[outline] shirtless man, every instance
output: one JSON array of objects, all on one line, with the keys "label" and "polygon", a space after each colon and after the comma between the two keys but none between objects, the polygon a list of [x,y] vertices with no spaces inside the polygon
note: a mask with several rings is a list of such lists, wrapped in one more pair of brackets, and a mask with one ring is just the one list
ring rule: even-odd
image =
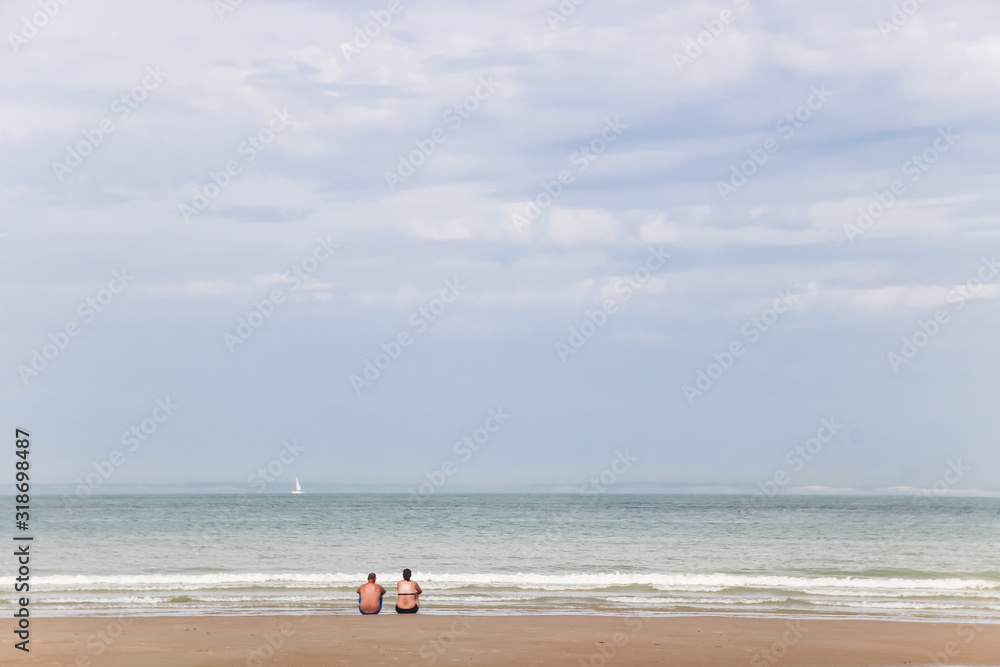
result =
[{"label": "shirtless man", "polygon": [[385,588],[375,583],[377,576],[373,573],[368,574],[368,582],[358,587],[357,592],[359,595],[359,610],[362,615],[373,615],[377,614],[381,611],[382,603],[382,598],[386,592]]},{"label": "shirtless man", "polygon": [[419,596],[422,592],[421,587],[415,582],[410,580],[411,576],[411,569],[404,569],[402,575],[404,579],[397,583],[397,601],[395,607],[395,611],[400,614],[411,613],[417,613],[419,610]]}]

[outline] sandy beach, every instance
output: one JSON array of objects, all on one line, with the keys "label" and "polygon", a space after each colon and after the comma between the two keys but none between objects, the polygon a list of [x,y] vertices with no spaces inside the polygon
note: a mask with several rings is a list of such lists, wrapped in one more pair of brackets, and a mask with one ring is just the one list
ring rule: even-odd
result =
[{"label": "sandy beach", "polygon": [[1000,665],[1000,625],[849,620],[703,617],[652,618],[577,616],[400,616],[384,613],[376,617],[316,616],[85,618],[33,619],[30,655],[14,649],[9,638],[0,651],[3,664],[88,667],[95,666],[120,667],[274,665],[305,667],[328,665],[573,665],[748,665],[755,667],[810,665]]}]

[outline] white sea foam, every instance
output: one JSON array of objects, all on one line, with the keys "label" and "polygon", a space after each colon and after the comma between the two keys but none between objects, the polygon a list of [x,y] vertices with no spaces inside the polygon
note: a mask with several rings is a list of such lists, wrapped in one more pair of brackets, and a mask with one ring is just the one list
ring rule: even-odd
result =
[{"label": "white sea foam", "polygon": [[[977,591],[989,598],[993,592],[1000,598],[1000,582],[977,579],[950,578],[928,579],[841,577],[801,577],[760,575],[627,573],[598,573],[541,574],[535,573],[414,573],[414,579],[426,583],[429,588],[516,588],[540,590],[589,590],[626,587],[647,587],[664,591],[716,592],[728,589],[765,589],[798,591],[814,595],[852,595],[854,591],[890,595],[904,595],[922,591],[961,594]],[[133,591],[256,588],[332,588],[353,587],[365,580],[366,574],[330,573],[207,573],[203,574],[157,574],[97,576],[89,575],[54,575],[37,577],[35,583],[41,591],[89,590],[94,591]]]},{"label": "white sea foam", "polygon": [[844,607],[866,609],[886,609],[909,610],[945,610],[968,609],[968,607],[963,605],[913,602],[889,601],[872,601],[854,602],[838,600],[836,601],[813,601],[812,604],[817,605]]},{"label": "white sea foam", "polygon": [[752,598],[686,598],[670,597],[666,598],[656,597],[638,597],[612,596],[601,599],[618,604],[626,604],[645,607],[652,605],[658,606],[725,605],[748,605],[771,604],[787,602],[790,598],[784,597]]},{"label": "white sea foam", "polygon": [[209,573],[205,574],[160,574],[95,576],[89,575],[53,575],[36,577],[35,582],[40,590],[191,590],[211,588],[287,587],[321,587],[335,585],[355,585],[366,580],[366,574],[323,573],[309,574],[275,573]]},{"label": "white sea foam", "polygon": [[1000,598],[1000,590],[995,588],[989,589],[963,589],[959,590],[945,589],[877,590],[879,589],[838,588],[803,588],[800,592],[810,595],[837,597],[854,597],[865,598],[872,597],[883,598],[887,597],[902,598],[942,598],[957,597],[965,599],[989,599]]},{"label": "white sea foam", "polygon": [[448,583],[465,585],[538,587],[555,585],[582,588],[595,588],[629,586],[648,586],[660,589],[675,590],[706,588],[721,590],[728,588],[753,588],[803,590],[806,586],[815,589],[836,588],[853,588],[891,590],[994,590],[1000,593],[1000,583],[986,580],[953,578],[928,579],[838,577],[795,577],[785,576],[716,574],[643,574],[614,572],[616,573],[547,575],[530,573],[504,574],[439,574],[425,573],[415,574],[413,578],[432,583]]},{"label": "white sea foam", "polygon": [[46,605],[93,605],[97,600],[102,604],[119,606],[128,605],[151,605],[160,604],[169,599],[165,597],[145,596],[104,596],[97,598],[86,596],[64,596],[60,597],[46,597],[40,600],[36,598],[36,602],[40,601]]}]

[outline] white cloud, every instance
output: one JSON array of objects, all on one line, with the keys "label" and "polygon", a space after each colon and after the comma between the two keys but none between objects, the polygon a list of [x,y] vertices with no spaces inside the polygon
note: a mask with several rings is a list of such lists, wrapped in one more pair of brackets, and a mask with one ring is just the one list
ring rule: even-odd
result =
[{"label": "white cloud", "polygon": [[553,208],[550,213],[548,221],[548,238],[555,243],[566,245],[594,242],[601,243],[613,243],[618,239],[621,225],[618,219],[608,211],[600,209],[579,209]]}]

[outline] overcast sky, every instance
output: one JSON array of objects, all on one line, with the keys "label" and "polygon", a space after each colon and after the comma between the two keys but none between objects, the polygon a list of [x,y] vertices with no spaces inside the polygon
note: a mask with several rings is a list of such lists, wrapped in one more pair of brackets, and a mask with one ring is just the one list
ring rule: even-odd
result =
[{"label": "overcast sky", "polygon": [[574,488],[615,465],[618,483],[679,482],[716,489],[777,479],[783,490],[801,487],[999,489],[998,391],[1000,127],[1000,5],[994,2],[744,2],[282,2],[222,0],[4,3],[0,121],[0,264],[3,311],[2,422],[32,431],[35,482],[65,484],[104,469],[99,485],[247,481],[269,462],[279,482],[419,484],[435,477],[449,487],[552,483]]}]

